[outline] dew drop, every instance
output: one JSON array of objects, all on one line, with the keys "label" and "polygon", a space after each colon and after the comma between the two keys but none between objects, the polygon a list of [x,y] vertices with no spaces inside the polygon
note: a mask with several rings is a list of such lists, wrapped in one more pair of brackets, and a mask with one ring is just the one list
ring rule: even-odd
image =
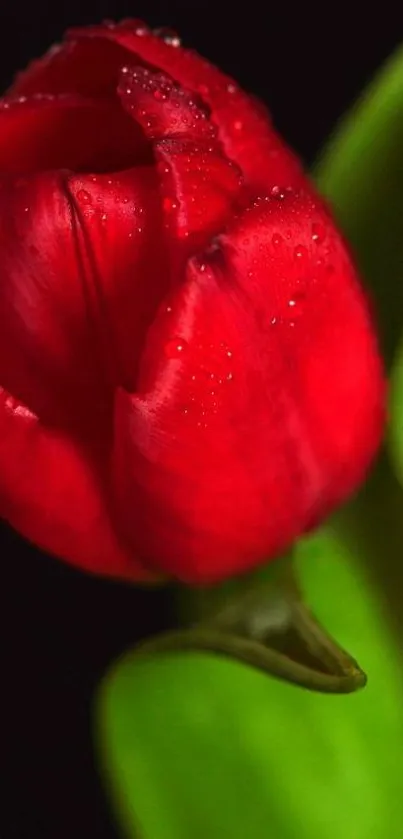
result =
[{"label": "dew drop", "polygon": [[278,185],[274,185],[270,191],[270,196],[278,200],[283,200],[285,197],[285,190]]},{"label": "dew drop", "polygon": [[282,235],[278,233],[274,233],[271,240],[274,247],[276,247],[280,246],[283,241],[283,239]]},{"label": "dew drop", "polygon": [[136,27],[134,31],[135,35],[142,37],[146,36],[149,32],[149,31],[148,27],[142,24]]},{"label": "dew drop", "polygon": [[303,261],[307,258],[308,254],[308,250],[307,249],[304,245],[299,244],[295,247],[294,251],[294,255],[295,259],[299,261]]},{"label": "dew drop", "polygon": [[80,189],[77,193],[77,198],[79,202],[85,204],[89,204],[92,202],[92,198],[89,192],[84,189]]},{"label": "dew drop", "polygon": [[166,196],[163,200],[163,210],[168,213],[169,213],[176,209],[177,207],[177,203],[172,199]]},{"label": "dew drop", "polygon": [[176,48],[181,46],[181,40],[178,34],[174,30],[167,27],[160,27],[153,30],[153,34],[158,37],[162,40],[167,44],[171,46]]},{"label": "dew drop", "polygon": [[325,239],[326,231],[324,225],[317,223],[312,223],[312,240],[319,244]]},{"label": "dew drop", "polygon": [[165,354],[169,359],[173,359],[180,358],[186,350],[188,345],[184,339],[180,338],[173,338],[166,343],[164,349]]}]

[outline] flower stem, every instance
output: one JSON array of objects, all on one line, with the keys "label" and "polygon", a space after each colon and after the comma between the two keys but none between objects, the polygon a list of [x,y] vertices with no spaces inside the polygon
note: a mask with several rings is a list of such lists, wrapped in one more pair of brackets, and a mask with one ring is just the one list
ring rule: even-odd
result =
[{"label": "flower stem", "polygon": [[239,579],[226,586],[200,590],[182,591],[187,609],[193,613],[193,621],[185,627],[148,640],[139,647],[140,654],[171,651],[206,651],[231,657],[276,677],[312,690],[333,693],[348,693],[365,686],[366,677],[354,659],[338,645],[318,622],[304,602],[296,578],[291,558],[287,557],[277,561],[265,574]]}]

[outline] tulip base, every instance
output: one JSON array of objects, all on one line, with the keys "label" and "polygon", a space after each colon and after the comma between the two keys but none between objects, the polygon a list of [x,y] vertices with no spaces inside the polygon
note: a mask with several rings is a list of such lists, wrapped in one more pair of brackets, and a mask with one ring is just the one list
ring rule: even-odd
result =
[{"label": "tulip base", "polygon": [[[186,591],[185,600],[187,613],[192,612],[193,621],[182,628],[147,640],[137,649],[140,654],[173,651],[203,651],[228,656],[276,677],[311,690],[330,693],[350,693],[366,685],[366,676],[352,657],[324,629],[303,601],[291,560],[287,558],[277,562],[275,570],[263,577],[255,577],[232,581],[228,586]],[[199,619],[194,621],[195,612]]]}]

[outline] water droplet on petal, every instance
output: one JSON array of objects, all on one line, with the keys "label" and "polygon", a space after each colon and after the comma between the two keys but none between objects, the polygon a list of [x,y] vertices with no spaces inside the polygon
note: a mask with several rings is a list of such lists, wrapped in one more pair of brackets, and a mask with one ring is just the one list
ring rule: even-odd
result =
[{"label": "water droplet on petal", "polygon": [[270,193],[271,197],[276,199],[279,200],[283,200],[285,197],[285,190],[278,185],[274,185],[270,191]]},{"label": "water droplet on petal", "polygon": [[164,211],[169,213],[176,209],[177,207],[177,203],[172,199],[166,196],[163,200],[163,209]]},{"label": "water droplet on petal", "polygon": [[278,247],[283,241],[283,239],[282,235],[278,233],[274,233],[272,237],[272,243],[274,247]]},{"label": "water droplet on petal", "polygon": [[181,46],[181,40],[179,36],[173,29],[166,27],[160,27],[153,30],[153,34],[158,37],[162,40],[167,44],[176,48]]},{"label": "water droplet on petal", "polygon": [[142,37],[146,36],[149,32],[150,31],[148,27],[142,24],[136,27],[134,31],[135,35]]},{"label": "water droplet on petal", "polygon": [[317,223],[312,223],[312,240],[319,244],[324,240],[326,234],[326,230],[323,224]]},{"label": "water droplet on petal", "polygon": [[168,341],[165,345],[164,350],[165,354],[169,359],[173,359],[180,358],[186,350],[188,346],[186,341],[181,338],[173,338]]},{"label": "water droplet on petal", "polygon": [[89,192],[84,189],[80,189],[77,193],[77,198],[79,202],[85,204],[89,204],[92,202],[92,198]]},{"label": "water droplet on petal", "polygon": [[304,261],[308,257],[308,252],[307,248],[303,245],[300,244],[295,247],[294,252],[294,258],[300,261]]}]

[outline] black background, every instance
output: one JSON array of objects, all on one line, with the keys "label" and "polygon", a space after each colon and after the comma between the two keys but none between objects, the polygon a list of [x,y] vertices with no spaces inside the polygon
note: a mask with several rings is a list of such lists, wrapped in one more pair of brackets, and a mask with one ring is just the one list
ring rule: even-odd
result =
[{"label": "black background", "polygon": [[[6,791],[5,805],[0,808],[0,839],[49,839],[114,839],[117,835],[98,780],[92,755],[90,729],[90,702],[98,680],[111,660],[134,641],[169,624],[171,618],[169,596],[163,592],[141,592],[126,586],[87,577],[38,552],[4,525],[0,531],[2,566],[2,639],[1,694],[5,699],[1,738]],[[250,0],[238,9],[217,0],[213,2],[109,2],[105,0],[72,0],[62,11],[61,4],[40,0],[23,10],[17,2],[9,2],[0,12],[0,80],[3,89],[11,81],[14,72],[61,37],[63,30],[70,25],[97,22],[104,18],[141,17],[153,26],[168,25],[177,29],[187,44],[192,45],[269,104],[279,129],[310,165],[337,120],[385,58],[403,38],[403,19],[384,2],[369,13],[367,4],[346,6],[297,4],[298,13],[290,2],[260,3]]]}]

